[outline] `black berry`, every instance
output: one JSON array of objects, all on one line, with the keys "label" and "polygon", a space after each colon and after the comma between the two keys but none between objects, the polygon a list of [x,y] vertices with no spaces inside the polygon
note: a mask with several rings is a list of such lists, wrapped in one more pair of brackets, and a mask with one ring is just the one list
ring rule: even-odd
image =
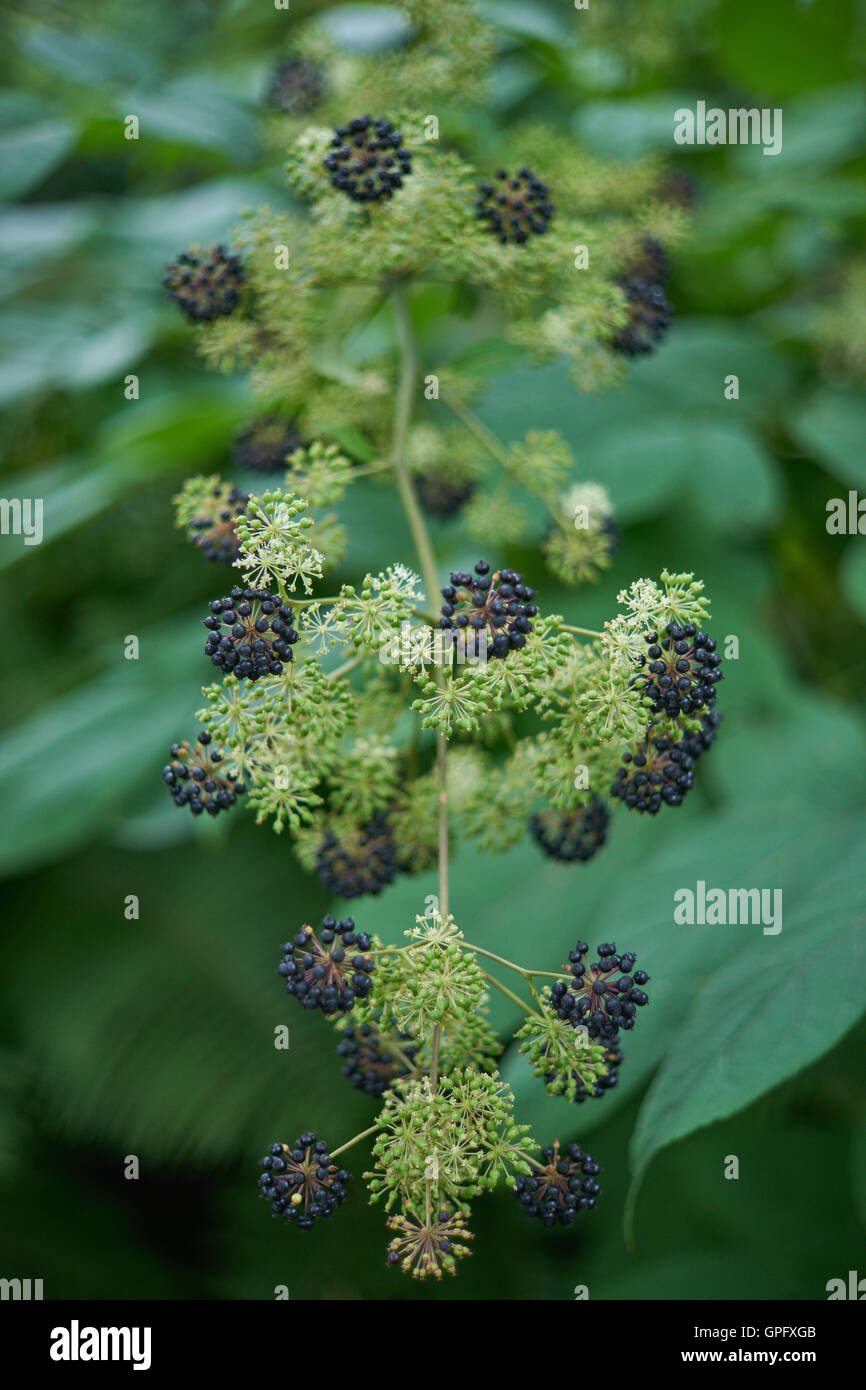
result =
[{"label": "black berry", "polygon": [[655,815],[663,805],[679,806],[694,783],[694,770],[696,762],[709,748],[715,739],[722,715],[717,711],[713,711],[701,717],[701,728],[697,731],[670,730],[663,722],[652,725],[645,738],[635,749],[626,751],[622,756],[623,765],[618,771],[611,786],[611,796],[620,800],[630,809]]},{"label": "black berry", "polygon": [[173,745],[170,750],[172,761],[163,768],[162,776],[177,806],[188,806],[193,816],[206,812],[213,817],[234,805],[237,797],[245,792],[245,784],[229,775],[223,766],[223,755],[212,746],[212,735],[203,729],[193,747],[186,741]]},{"label": "black berry", "polygon": [[330,1218],[347,1197],[350,1174],[331,1162],[327,1144],[313,1132],[306,1132],[291,1146],[277,1142],[271,1145],[269,1152],[260,1162],[263,1172],[259,1179],[260,1195],[270,1203],[274,1214],[304,1230],[312,1229],[317,1220]]},{"label": "black berry", "polygon": [[451,572],[449,585],[440,590],[445,601],[442,606],[439,627],[454,633],[454,643],[461,658],[485,661],[491,657],[503,659],[512,651],[524,647],[532,628],[531,620],[539,611],[534,603],[535,591],[523,583],[523,576],[507,568],[491,574],[489,563],[480,560],[474,567],[474,573]]},{"label": "black berry", "polygon": [[304,447],[305,441],[294,420],[268,416],[253,421],[244,427],[235,437],[232,448],[233,462],[242,469],[265,473],[271,473],[285,470],[290,456],[295,450]]},{"label": "black berry", "polygon": [[241,287],[244,277],[239,257],[219,245],[206,249],[195,245],[180,254],[167,268],[163,283],[185,314],[194,321],[207,321],[231,314],[239,302]]},{"label": "black berry", "polygon": [[497,170],[494,182],[485,182],[478,185],[478,200],[476,204],[476,216],[500,242],[522,244],[531,236],[546,233],[554,211],[547,187],[526,168],[521,168],[513,176],[503,169]]},{"label": "black berry", "polygon": [[355,1087],[374,1097],[381,1097],[394,1081],[410,1073],[405,1061],[412,1062],[417,1052],[417,1047],[410,1034],[400,1034],[397,1042],[402,1058],[392,1052],[374,1024],[365,1023],[359,1027],[345,1031],[337,1048],[337,1054],[345,1059],[341,1074]]},{"label": "black berry", "polygon": [[653,710],[671,717],[699,712],[716,701],[715,685],[724,678],[716,641],[692,624],[669,623],[661,637],[654,631],[645,635],[648,651],[639,658],[640,670],[631,683],[639,686],[651,701]]},{"label": "black berry", "polygon": [[337,920],[329,916],[324,918],[318,938],[311,926],[305,925],[293,941],[285,943],[281,962],[277,973],[285,979],[286,993],[296,996],[305,1009],[319,1008],[326,1014],[351,1011],[356,1000],[366,998],[372,987],[373,960],[365,953],[370,949],[371,939],[366,933],[356,932],[353,918]]},{"label": "black berry", "polygon": [[369,115],[364,115],[337,129],[323,163],[331,175],[331,184],[354,201],[361,203],[390,199],[412,170],[412,154],[403,145],[403,135],[385,118],[372,119]]},{"label": "black berry", "polygon": [[601,1190],[596,1178],[601,1171],[600,1165],[576,1143],[569,1144],[564,1154],[560,1153],[559,1140],[555,1140],[553,1147],[542,1150],[543,1163],[533,1167],[532,1175],[517,1175],[514,1192],[529,1217],[540,1219],[545,1227],[551,1228],[556,1225],[571,1226],[578,1211],[593,1209]]},{"label": "black berry", "polygon": [[392,882],[399,869],[392,830],[387,815],[380,811],[369,821],[351,832],[345,831],[339,838],[329,828],[317,852],[316,867],[321,883],[338,897],[351,898],[367,894],[378,894],[384,887]]},{"label": "black berry", "polygon": [[292,628],[293,610],[266,591],[234,587],[229,596],[211,601],[211,615],[202,622],[210,630],[204,650],[215,666],[237,677],[254,681],[264,676],[282,674],[282,662],[293,660],[292,645],[298,641],[298,633]]},{"label": "black berry", "polygon": [[665,334],[671,322],[673,310],[666,297],[665,288],[668,274],[667,257],[661,245],[652,238],[645,238],[640,256],[618,281],[627,301],[628,320],[625,326],[617,332],[612,341],[614,349],[626,356],[633,357],[651,352],[656,344]]},{"label": "black berry", "polygon": [[580,942],[569,954],[571,979],[555,981],[551,989],[550,1002],[556,1016],[576,1027],[586,1027],[590,1040],[612,1044],[620,1030],[633,1030],[637,1009],[648,1004],[648,997],[641,986],[650,980],[644,971],[634,973],[635,953],[617,954],[614,943],[605,943],[598,947],[598,960],[588,966],[583,959],[589,949],[586,943]]},{"label": "black berry", "polygon": [[605,802],[595,797],[588,805],[570,813],[559,812],[548,809],[534,814],[530,821],[530,829],[538,845],[549,857],[568,862],[586,862],[605,844],[609,817]]}]

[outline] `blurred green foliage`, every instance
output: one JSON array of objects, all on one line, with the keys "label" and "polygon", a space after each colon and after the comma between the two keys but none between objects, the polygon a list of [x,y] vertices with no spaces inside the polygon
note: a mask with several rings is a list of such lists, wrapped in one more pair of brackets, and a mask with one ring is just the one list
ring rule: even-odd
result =
[{"label": "blurred green foliage", "polygon": [[[4,535],[0,563],[7,640],[0,745],[4,895],[0,1112],[1,1273],[44,1278],[46,1296],[270,1298],[279,1283],[295,1298],[569,1299],[579,1283],[595,1298],[814,1298],[862,1256],[866,1154],[862,1010],[864,781],[861,694],[866,673],[864,540],[826,534],[826,501],[866,484],[862,240],[866,209],[862,2],[707,0],[592,5],[484,3],[500,47],[488,108],[462,135],[468,152],[489,160],[511,121],[538,113],[608,157],[672,151],[673,109],[687,103],[783,107],[784,153],[767,160],[756,147],[676,151],[697,189],[693,234],[674,262],[675,328],[657,354],[634,367],[623,392],[580,398],[562,370],[490,357],[481,415],[506,440],[535,427],[563,431],[582,469],[610,489],[625,535],[613,573],[589,595],[552,591],[533,548],[508,558],[543,587],[545,604],[592,628],[610,614],[620,585],[668,566],[701,574],[714,603],[713,631],[739,637],[739,661],[726,663],[724,731],[688,804],[650,824],[619,814],[607,850],[586,867],[549,864],[529,844],[499,859],[457,855],[452,893],[456,915],[477,943],[538,964],[558,962],[579,935],[637,950],[656,987],[615,1093],[580,1110],[549,1098],[516,1056],[503,1067],[541,1141],[587,1134],[604,1167],[602,1206],[577,1232],[536,1232],[510,1197],[478,1204],[474,1255],[450,1286],[419,1291],[384,1269],[381,1213],[357,1201],[330,1226],[307,1237],[276,1225],[255,1197],[255,1161],[272,1139],[317,1127],[336,1145],[369,1122],[373,1104],[346,1086],[323,1021],[288,1010],[274,975],[277,943],[328,902],[281,842],[240,815],[203,827],[176,813],[158,779],[167,744],[186,735],[206,668],[197,623],[216,578],[171,527],[170,497],[186,472],[225,470],[230,436],[250,408],[243,382],[210,378],[192,357],[187,331],[158,286],[164,262],[187,242],[224,236],[244,205],[286,199],[279,160],[261,139],[260,99],[270,69],[310,4],[279,11],[259,0],[72,6],[37,0],[7,10],[0,109],[0,306],[3,494],[45,498],[45,541],[34,549]],[[777,939],[747,927],[685,928],[672,924],[672,890],[702,878],[711,884],[783,887],[785,928]],[[413,554],[395,502],[360,483],[346,515],[353,542],[342,579]],[[358,906],[365,925],[396,941],[433,886],[421,876]],[[395,7],[345,7],[332,21],[353,42],[389,33]],[[434,531],[442,571],[477,558],[459,522]],[[637,1249],[627,1250],[621,1226],[631,1183]],[[141,659],[123,661],[125,635],[139,635]],[[274,1051],[273,1029],[290,1025],[290,1051]],[[124,400],[126,374],[140,375],[141,400]],[[123,1180],[126,1154],[139,1155],[141,1180]],[[123,139],[123,118],[139,114],[141,139]],[[727,1154],[740,1156],[740,1181],[723,1180]],[[141,920],[124,920],[124,898],[140,896]],[[740,401],[724,400],[727,374],[740,376]]]}]

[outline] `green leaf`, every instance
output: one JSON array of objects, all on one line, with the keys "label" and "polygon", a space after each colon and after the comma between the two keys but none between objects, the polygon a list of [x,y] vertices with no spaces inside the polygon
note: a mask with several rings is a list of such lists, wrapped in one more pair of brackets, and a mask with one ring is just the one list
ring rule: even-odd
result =
[{"label": "green leaf", "polygon": [[[634,1193],[651,1159],[663,1146],[738,1111],[827,1052],[859,1018],[865,1003],[849,986],[866,969],[866,940],[862,899],[862,844],[866,821],[863,815],[804,834],[789,850],[814,857],[813,883],[791,909],[787,886],[783,887],[785,909],[782,932],[776,936],[759,935],[740,948],[700,991],[685,1023],[672,1039],[668,1057],[643,1103],[631,1145]],[[729,927],[682,927],[688,933],[739,931]],[[736,880],[744,886],[756,884],[754,878]]]},{"label": "green leaf", "polygon": [[0,198],[11,200],[22,196],[40,184],[68,153],[78,137],[78,127],[69,120],[49,119],[0,134]]},{"label": "green leaf", "polygon": [[788,424],[794,436],[807,452],[819,460],[835,478],[853,488],[866,486],[866,456],[862,443],[866,435],[866,401],[861,393],[841,388],[821,387],[801,406],[792,408],[788,416]]},{"label": "green leaf", "polygon": [[846,548],[840,571],[840,583],[845,597],[853,609],[862,620],[866,623],[866,546],[856,541]]}]

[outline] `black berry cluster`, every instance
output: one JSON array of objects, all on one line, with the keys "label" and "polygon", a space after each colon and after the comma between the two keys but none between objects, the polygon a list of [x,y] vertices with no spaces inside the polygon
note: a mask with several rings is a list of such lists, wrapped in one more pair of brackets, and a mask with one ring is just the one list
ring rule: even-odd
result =
[{"label": "black berry cluster", "polygon": [[[577,1088],[573,1098],[575,1103],[579,1104],[590,1098],[597,1098],[617,1085],[619,1070],[623,1060],[623,1053],[617,1046],[607,1045],[604,1056],[604,1063],[607,1070],[596,1079],[588,1089],[583,1079],[579,1073],[573,1073],[573,1078],[577,1084]],[[559,1078],[554,1072],[544,1079],[549,1082]]]},{"label": "black berry cluster", "polygon": [[600,1165],[576,1143],[569,1144],[564,1156],[560,1155],[559,1141],[555,1140],[553,1147],[542,1150],[543,1164],[534,1168],[531,1175],[519,1174],[516,1179],[515,1194],[529,1217],[540,1219],[545,1227],[551,1228],[556,1225],[571,1226],[578,1211],[593,1209],[601,1190],[596,1178],[601,1171]]},{"label": "black berry cluster", "polygon": [[531,236],[546,233],[554,211],[547,186],[535,177],[530,170],[523,167],[512,177],[504,168],[496,171],[495,182],[479,183],[476,216],[500,242],[522,244]]},{"label": "black berry cluster", "polygon": [[655,815],[663,805],[678,806],[693,785],[695,764],[715,739],[721,716],[717,710],[701,716],[701,728],[696,731],[666,731],[664,725],[651,727],[644,741],[634,751],[628,750],[622,755],[623,765],[618,771],[611,787],[611,796],[620,800],[630,809]]},{"label": "black berry cluster", "polygon": [[372,119],[369,115],[353,118],[347,125],[338,127],[331,142],[331,149],[322,163],[331,174],[331,183],[354,201],[361,203],[390,199],[412,170],[412,154],[403,145],[403,135],[385,118]]},{"label": "black berry cluster", "polygon": [[359,1027],[345,1031],[337,1048],[337,1054],[345,1059],[341,1074],[355,1087],[374,1097],[381,1097],[392,1085],[394,1081],[409,1074],[406,1062],[412,1062],[417,1052],[417,1047],[410,1034],[401,1034],[398,1040],[401,1058],[390,1051],[375,1025],[366,1023]]},{"label": "black berry cluster", "polygon": [[320,1008],[326,1015],[351,1011],[356,1000],[366,998],[372,987],[371,975],[374,967],[371,957],[361,953],[369,951],[372,943],[367,933],[357,932],[352,918],[338,920],[328,915],[323,921],[318,939],[311,925],[305,925],[295,939],[282,947],[283,957],[277,973],[285,978],[286,993],[296,996],[306,1010]]},{"label": "black berry cluster", "polygon": [[163,283],[184,313],[193,321],[207,321],[231,314],[238,304],[244,276],[239,257],[219,245],[206,249],[195,245],[180,254],[167,268]]},{"label": "black berry cluster", "polygon": [[312,112],[321,101],[325,91],[324,75],[318,66],[298,56],[292,56],[280,62],[271,75],[266,94],[266,101],[271,107],[291,115],[303,115]]},{"label": "black berry cluster", "polygon": [[510,651],[525,647],[527,635],[532,632],[531,618],[539,611],[531,601],[536,592],[524,584],[522,575],[507,569],[490,573],[490,564],[480,560],[474,567],[474,574],[452,571],[449,585],[440,590],[445,602],[442,606],[439,628],[455,632],[458,652],[470,659],[485,660],[491,655],[496,658],[506,658]]},{"label": "black berry cluster", "polygon": [[289,456],[297,449],[304,447],[305,441],[294,420],[289,420],[274,416],[268,416],[253,421],[242,429],[235,437],[232,447],[233,462],[240,468],[261,473],[271,473],[286,470]]},{"label": "black berry cluster", "polygon": [[665,334],[671,322],[673,310],[667,299],[665,290],[668,274],[667,257],[661,245],[652,238],[644,238],[641,256],[617,282],[625,295],[628,305],[628,322],[613,336],[613,348],[627,357],[648,354]]},{"label": "black berry cluster", "polygon": [[193,542],[208,560],[232,565],[239,555],[239,543],[235,527],[237,517],[243,515],[250,495],[225,482],[214,487],[210,495],[203,503],[199,511],[189,522],[189,532]]},{"label": "black berry cluster", "polygon": [[260,1161],[264,1170],[259,1179],[260,1195],[270,1203],[274,1214],[304,1230],[312,1229],[317,1220],[329,1218],[347,1198],[350,1175],[345,1169],[338,1169],[331,1161],[326,1142],[317,1138],[315,1132],[305,1132],[291,1147],[278,1142],[271,1145],[269,1153]]},{"label": "black berry cluster", "polygon": [[217,667],[229,674],[254,681],[264,676],[281,674],[284,662],[293,661],[292,645],[298,641],[298,633],[292,628],[293,610],[265,591],[233,587],[231,595],[210,602],[211,615],[202,622],[210,631],[205,647],[205,653]]},{"label": "black berry cluster", "polygon": [[720,656],[716,650],[717,642],[694,625],[669,623],[662,637],[653,631],[645,635],[648,651],[640,659],[641,670],[633,679],[650,699],[654,710],[672,717],[698,712],[714,702],[716,697],[715,685],[723,679]]},{"label": "black berry cluster", "polygon": [[598,961],[588,966],[583,959],[589,949],[586,943],[580,942],[569,954],[571,980],[556,980],[551,989],[551,1005],[558,1017],[576,1027],[586,1027],[590,1039],[613,1044],[620,1029],[630,1031],[634,1026],[637,1009],[648,1004],[648,997],[642,988],[650,979],[645,971],[634,971],[635,953],[616,954],[615,943],[604,943],[598,947]]},{"label": "black berry cluster", "polygon": [[594,798],[588,805],[570,813],[544,810],[533,815],[530,821],[530,829],[538,845],[549,857],[568,862],[586,862],[605,844],[609,818],[606,804],[599,798]]},{"label": "black berry cluster", "polygon": [[338,838],[332,830],[328,829],[316,855],[316,869],[323,885],[338,897],[351,898],[367,894],[378,894],[383,887],[391,883],[399,870],[392,828],[385,812],[379,812],[355,831]]},{"label": "black berry cluster", "polygon": [[445,519],[457,514],[476,492],[477,484],[473,481],[457,482],[432,474],[419,474],[415,481],[417,493],[424,509],[430,514]]},{"label": "black berry cluster", "polygon": [[213,817],[234,805],[237,797],[245,792],[245,786],[241,781],[233,779],[220,765],[223,761],[222,755],[211,747],[212,735],[203,729],[198,735],[196,745],[191,747],[187,740],[172,746],[170,750],[172,761],[163,768],[162,776],[177,806],[187,806],[195,817],[205,812]]}]

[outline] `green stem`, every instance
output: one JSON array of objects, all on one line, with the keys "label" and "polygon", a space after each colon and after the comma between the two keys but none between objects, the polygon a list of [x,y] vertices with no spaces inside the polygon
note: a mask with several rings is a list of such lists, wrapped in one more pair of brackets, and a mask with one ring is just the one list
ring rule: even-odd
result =
[{"label": "green stem", "polygon": [[331,1151],[330,1155],[331,1159],[336,1157],[370,1135],[376,1132],[380,1127],[378,1123],[361,1132],[335,1150]]},{"label": "green stem", "polygon": [[406,457],[405,448],[412,410],[413,394],[416,388],[418,364],[410,317],[406,282],[398,281],[393,286],[391,296],[395,315],[400,356],[400,372],[395,409],[392,454],[397,486],[413,539],[429,603],[435,605],[435,597],[439,588],[437,566],[423,516],[417,500]]},{"label": "green stem", "polygon": [[598,631],[576,626],[567,625],[563,625],[563,630],[569,632],[595,638],[602,638],[604,634]]},{"label": "green stem", "polygon": [[508,451],[495,434],[456,397],[448,389],[440,389],[440,398],[445,405],[488,450],[505,469],[509,467],[509,456]]},{"label": "green stem", "polygon": [[519,974],[529,981],[533,978],[546,978],[561,979],[565,977],[565,972],[551,972],[527,969],[512,962],[485,949],[464,940],[463,944],[465,948],[496,962]]},{"label": "green stem", "polygon": [[492,975],[486,971],[481,971],[487,981],[520,1007],[521,1011],[528,1016],[532,1016],[537,1018],[541,1018],[540,1014],[529,1006],[512,991],[505,986]]}]

